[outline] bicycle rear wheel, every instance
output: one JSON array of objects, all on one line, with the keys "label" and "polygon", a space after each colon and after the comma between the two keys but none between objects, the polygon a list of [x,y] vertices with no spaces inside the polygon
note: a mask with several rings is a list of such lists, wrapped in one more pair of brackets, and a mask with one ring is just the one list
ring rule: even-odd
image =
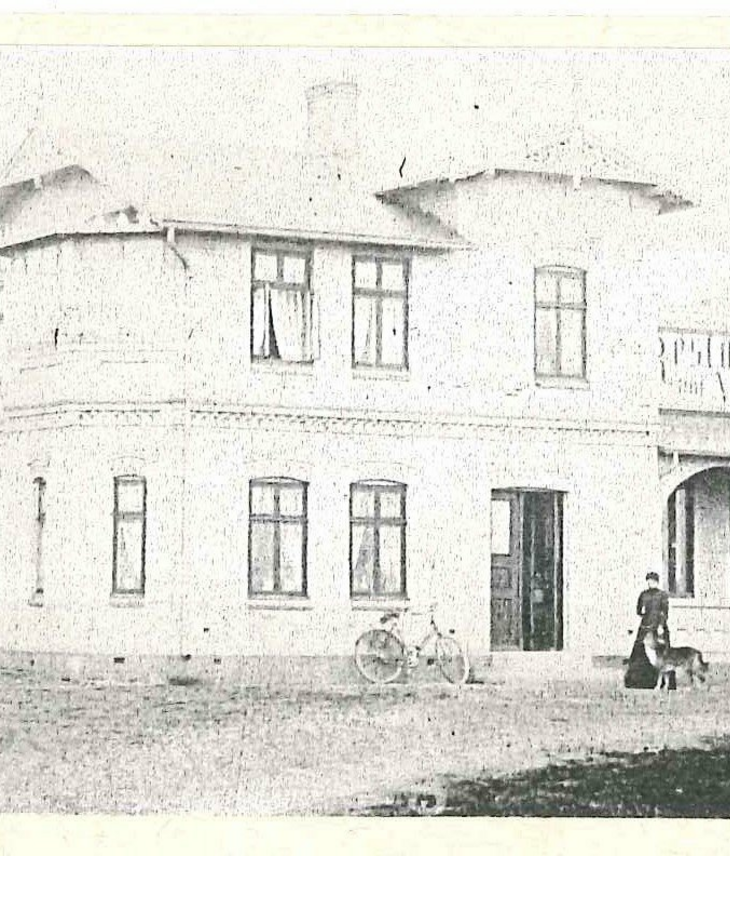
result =
[{"label": "bicycle rear wheel", "polygon": [[470,666],[466,652],[455,638],[448,636],[441,635],[436,639],[435,646],[437,663],[444,677],[453,684],[464,684],[468,679],[470,672]]},{"label": "bicycle rear wheel", "polygon": [[384,684],[394,681],[401,673],[404,667],[406,655],[404,646],[401,640],[390,631],[383,629],[372,629],[362,634],[356,641],[354,659],[359,672],[365,679],[373,683]]}]

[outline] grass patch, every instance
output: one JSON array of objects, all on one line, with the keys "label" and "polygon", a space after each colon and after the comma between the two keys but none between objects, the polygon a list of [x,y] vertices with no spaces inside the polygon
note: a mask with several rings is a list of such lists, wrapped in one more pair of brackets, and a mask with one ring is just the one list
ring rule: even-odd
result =
[{"label": "grass patch", "polygon": [[[706,749],[661,750],[654,752],[606,754],[596,758],[533,769],[511,776],[451,780],[446,784],[445,801],[436,814],[450,816],[613,817],[730,818],[730,738]],[[405,816],[429,814],[422,804],[413,803],[408,795],[401,793],[390,803],[370,808],[366,815]]]}]

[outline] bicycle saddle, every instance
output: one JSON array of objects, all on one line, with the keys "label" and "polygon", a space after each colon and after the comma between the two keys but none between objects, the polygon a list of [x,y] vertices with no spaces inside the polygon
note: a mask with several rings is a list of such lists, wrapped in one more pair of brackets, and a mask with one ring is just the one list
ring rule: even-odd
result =
[{"label": "bicycle saddle", "polygon": [[399,618],[399,613],[395,612],[386,612],[380,619],[380,624],[386,624],[392,620]]}]

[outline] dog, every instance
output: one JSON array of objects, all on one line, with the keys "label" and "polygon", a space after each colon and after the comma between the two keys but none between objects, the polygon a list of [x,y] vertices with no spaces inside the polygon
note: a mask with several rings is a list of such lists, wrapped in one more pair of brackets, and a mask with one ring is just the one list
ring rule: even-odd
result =
[{"label": "dog", "polygon": [[701,651],[691,647],[672,647],[659,640],[654,632],[649,632],[644,638],[644,647],[650,665],[658,671],[656,690],[660,690],[666,685],[669,673],[681,671],[685,673],[693,687],[695,677],[704,683],[709,665],[703,658]]}]

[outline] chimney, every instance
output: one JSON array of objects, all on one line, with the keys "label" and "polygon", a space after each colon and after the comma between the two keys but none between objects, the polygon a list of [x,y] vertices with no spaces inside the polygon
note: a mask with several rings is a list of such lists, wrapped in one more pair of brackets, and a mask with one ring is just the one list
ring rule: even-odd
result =
[{"label": "chimney", "polygon": [[350,178],[355,172],[358,153],[358,118],[357,113],[358,89],[356,84],[348,82],[329,82],[312,86],[306,93],[308,118],[308,152],[317,173]]}]

